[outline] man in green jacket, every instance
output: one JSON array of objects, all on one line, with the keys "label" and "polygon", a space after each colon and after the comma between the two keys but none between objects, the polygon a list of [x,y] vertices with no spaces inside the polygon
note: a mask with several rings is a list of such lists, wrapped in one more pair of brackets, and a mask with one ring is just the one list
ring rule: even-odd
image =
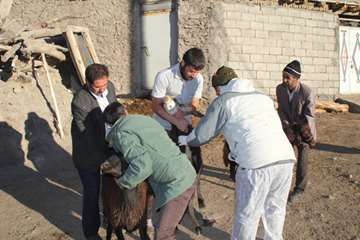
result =
[{"label": "man in green jacket", "polygon": [[196,176],[195,170],[186,156],[179,149],[168,136],[166,132],[157,121],[147,116],[135,115],[128,115],[123,106],[119,102],[114,102],[107,107],[104,112],[105,122],[112,126],[108,133],[106,138],[110,145],[115,151],[123,156],[123,158],[128,164],[126,171],[116,181],[119,187],[130,189],[135,188],[138,184],[147,179],[150,184],[155,196],[155,207],[160,217],[156,229],[155,240],[166,240],[175,239],[175,230],[185,211],[190,199],[194,192],[194,184]]}]

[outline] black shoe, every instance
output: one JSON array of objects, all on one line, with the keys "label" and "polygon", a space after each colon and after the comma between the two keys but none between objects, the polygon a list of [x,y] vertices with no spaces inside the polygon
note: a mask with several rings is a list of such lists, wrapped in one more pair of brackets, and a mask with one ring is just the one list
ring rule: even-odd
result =
[{"label": "black shoe", "polygon": [[290,203],[297,202],[302,196],[304,191],[302,190],[298,190],[298,189],[290,193],[288,199],[288,203]]}]

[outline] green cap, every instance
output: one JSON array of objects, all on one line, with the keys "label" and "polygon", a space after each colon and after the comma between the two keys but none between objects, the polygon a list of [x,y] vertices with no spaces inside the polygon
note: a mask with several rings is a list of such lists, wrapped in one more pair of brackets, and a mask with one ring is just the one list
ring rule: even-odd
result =
[{"label": "green cap", "polygon": [[221,66],[212,77],[212,85],[214,88],[220,86],[226,85],[227,84],[233,79],[238,77],[234,70],[231,68],[225,66]]}]

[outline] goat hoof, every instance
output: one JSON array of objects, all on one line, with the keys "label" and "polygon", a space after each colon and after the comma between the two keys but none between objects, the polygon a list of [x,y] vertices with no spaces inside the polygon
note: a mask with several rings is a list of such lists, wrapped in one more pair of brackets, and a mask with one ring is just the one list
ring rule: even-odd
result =
[{"label": "goat hoof", "polygon": [[217,221],[214,219],[203,219],[203,226],[213,226],[213,224]]},{"label": "goat hoof", "polygon": [[198,227],[195,227],[195,231],[197,235],[201,235],[202,232],[202,228],[200,226],[196,226]]}]

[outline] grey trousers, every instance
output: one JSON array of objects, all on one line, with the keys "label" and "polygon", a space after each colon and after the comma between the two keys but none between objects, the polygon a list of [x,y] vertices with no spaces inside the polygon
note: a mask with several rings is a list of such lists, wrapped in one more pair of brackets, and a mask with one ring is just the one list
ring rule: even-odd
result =
[{"label": "grey trousers", "polygon": [[194,184],[180,195],[170,201],[165,205],[157,212],[154,214],[155,220],[155,240],[174,240],[176,239],[175,235],[175,231],[177,226],[181,220],[186,210],[190,200],[195,190],[195,186]]}]

